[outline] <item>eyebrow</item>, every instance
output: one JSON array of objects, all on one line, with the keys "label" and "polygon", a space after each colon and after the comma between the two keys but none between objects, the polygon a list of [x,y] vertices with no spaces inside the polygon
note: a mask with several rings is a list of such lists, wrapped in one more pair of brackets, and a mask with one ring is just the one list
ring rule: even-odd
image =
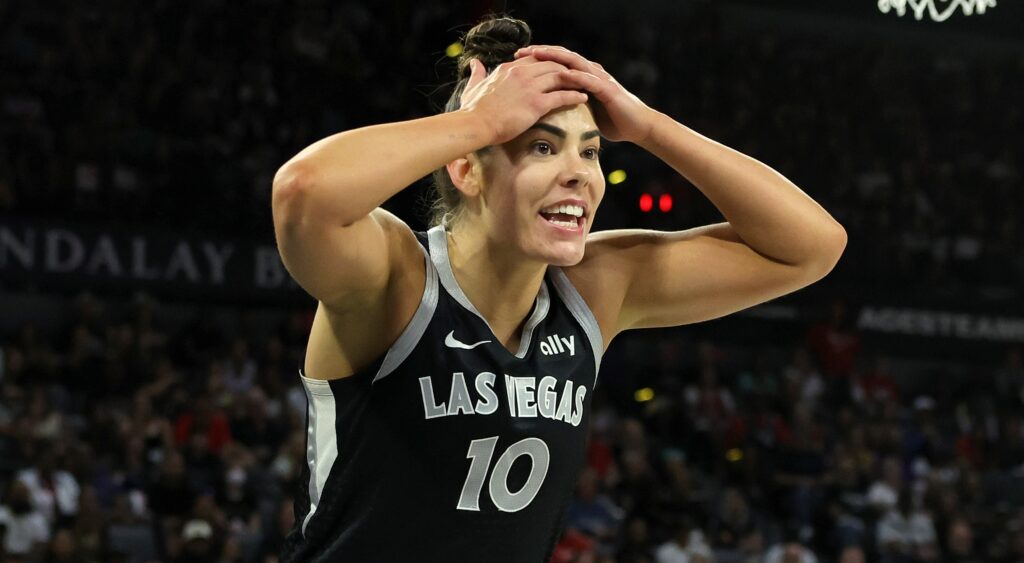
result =
[{"label": "eyebrow", "polygon": [[[538,129],[546,131],[564,140],[567,136],[566,131],[556,126],[545,123],[536,123],[527,129]],[[580,136],[580,141],[585,141],[591,138],[597,137],[600,135],[599,130],[593,130],[582,133]]]}]

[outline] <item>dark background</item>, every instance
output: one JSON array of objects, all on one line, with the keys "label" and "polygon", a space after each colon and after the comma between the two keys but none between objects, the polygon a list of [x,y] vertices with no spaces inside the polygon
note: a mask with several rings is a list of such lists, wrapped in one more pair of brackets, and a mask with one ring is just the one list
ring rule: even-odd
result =
[{"label": "dark background", "polygon": [[[561,44],[601,63],[631,91],[684,125],[770,165],[802,188],[846,227],[850,243],[833,273],[809,288],[723,319],[672,329],[628,333],[615,340],[602,365],[589,464],[598,484],[577,494],[559,560],[651,561],[681,525],[691,530],[690,556],[706,547],[717,561],[757,557],[792,539],[824,561],[864,554],[870,560],[903,558],[878,539],[892,507],[850,508],[877,491],[908,491],[937,534],[932,544],[914,553],[961,560],[1015,561],[1024,556],[1020,527],[1024,313],[1020,236],[1024,6],[1006,1],[968,17],[959,10],[943,23],[881,12],[873,1],[700,2],[321,2],[13,2],[0,4],[0,506],[11,507],[35,474],[55,475],[78,496],[55,510],[43,491],[32,497],[48,532],[38,558],[75,552],[85,560],[110,561],[119,554],[198,560],[182,534],[191,519],[212,524],[216,558],[261,560],[275,551],[303,461],[304,399],[296,377],[315,303],[289,280],[274,253],[269,192],[275,170],[307,144],[342,130],[436,114],[450,93],[453,65],[444,50],[487,11],[504,10],[531,23],[535,43]],[[610,186],[594,228],[683,229],[724,220],[698,189],[634,145],[607,143],[601,166],[628,172],[625,183]],[[384,205],[421,230],[431,192],[425,178]],[[674,198],[671,212],[641,212],[637,201],[643,193]],[[725,515],[724,498],[747,507],[751,524],[738,524]],[[231,250],[219,277],[203,253],[206,247]],[[899,483],[885,485],[885,466],[898,465]],[[851,459],[857,467],[855,485],[841,484]]]}]

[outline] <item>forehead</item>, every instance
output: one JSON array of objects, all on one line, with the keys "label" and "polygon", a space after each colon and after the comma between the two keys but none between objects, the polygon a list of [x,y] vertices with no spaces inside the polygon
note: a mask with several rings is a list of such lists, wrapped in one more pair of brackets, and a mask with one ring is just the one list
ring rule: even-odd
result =
[{"label": "forehead", "polygon": [[576,137],[580,133],[597,129],[596,124],[589,106],[586,104],[577,104],[579,105],[566,106],[553,110],[538,120],[538,123],[544,123],[556,126],[566,131]]}]

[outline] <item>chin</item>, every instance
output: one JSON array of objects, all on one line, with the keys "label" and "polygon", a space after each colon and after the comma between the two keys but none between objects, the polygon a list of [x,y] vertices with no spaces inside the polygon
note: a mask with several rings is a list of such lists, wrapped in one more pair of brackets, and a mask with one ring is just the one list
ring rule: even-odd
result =
[{"label": "chin", "polygon": [[580,263],[584,256],[584,247],[581,243],[577,248],[564,248],[565,245],[558,245],[560,248],[553,248],[544,254],[544,259],[549,265],[561,267],[569,267],[574,266]]}]

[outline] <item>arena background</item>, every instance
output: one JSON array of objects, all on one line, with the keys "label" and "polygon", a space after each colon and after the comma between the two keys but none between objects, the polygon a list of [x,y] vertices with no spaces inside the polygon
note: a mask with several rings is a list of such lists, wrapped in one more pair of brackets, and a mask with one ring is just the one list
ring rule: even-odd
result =
[{"label": "arena background", "polygon": [[[270,183],[277,168],[306,145],[343,129],[432,115],[449,96],[458,38],[483,14],[502,10],[530,22],[535,42],[561,44],[601,64],[644,101],[697,131],[764,162],[794,181],[844,225],[850,240],[842,260],[826,279],[797,293],[722,319],[673,329],[625,333],[611,346],[602,365],[587,459],[555,561],[797,561],[1024,561],[1024,305],[1020,294],[1024,265],[1020,244],[1024,4],[990,0],[917,0],[657,1],[380,3],[304,1],[92,2],[0,2],[0,531],[3,561],[275,561],[304,457],[305,398],[297,376],[315,303],[291,281],[276,255],[270,212]],[[723,220],[701,192],[635,145],[608,143],[601,166],[625,179],[609,188],[594,228],[682,229]],[[426,178],[385,204],[416,229],[423,229],[428,188]],[[395,514],[395,541],[402,541],[402,517]]]}]

